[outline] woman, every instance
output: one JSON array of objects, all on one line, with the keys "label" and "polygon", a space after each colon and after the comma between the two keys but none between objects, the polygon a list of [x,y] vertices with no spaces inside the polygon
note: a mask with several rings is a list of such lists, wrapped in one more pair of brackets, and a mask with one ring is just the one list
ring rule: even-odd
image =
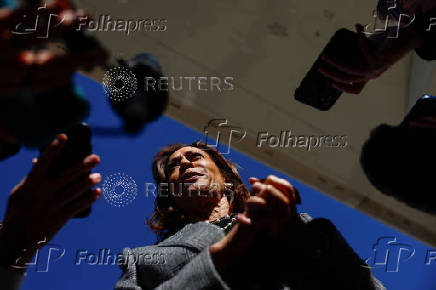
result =
[{"label": "woman", "polygon": [[[244,185],[235,167],[213,148],[197,142],[190,145],[176,144],[163,148],[153,160],[153,175],[161,189],[155,201],[155,211],[148,223],[159,238],[157,245],[124,250],[125,265],[121,265],[124,273],[114,289],[341,289],[384,289],[365,266],[362,260],[355,254],[332,224],[324,219],[312,219],[306,214],[297,214],[295,204],[299,199],[298,193],[288,181],[272,176],[263,180],[251,178],[253,197]],[[150,256],[162,258],[162,263],[150,262]]]}]

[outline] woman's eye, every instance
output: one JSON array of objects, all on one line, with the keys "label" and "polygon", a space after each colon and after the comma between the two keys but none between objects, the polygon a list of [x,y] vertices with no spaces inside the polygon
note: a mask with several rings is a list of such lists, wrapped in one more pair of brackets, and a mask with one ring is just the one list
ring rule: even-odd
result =
[{"label": "woman's eye", "polygon": [[174,164],[173,164],[169,166],[169,171],[173,171],[175,168],[179,166],[180,165]]},{"label": "woman's eye", "polygon": [[194,156],[193,155],[192,160],[197,160],[202,158],[204,156],[198,155]]}]

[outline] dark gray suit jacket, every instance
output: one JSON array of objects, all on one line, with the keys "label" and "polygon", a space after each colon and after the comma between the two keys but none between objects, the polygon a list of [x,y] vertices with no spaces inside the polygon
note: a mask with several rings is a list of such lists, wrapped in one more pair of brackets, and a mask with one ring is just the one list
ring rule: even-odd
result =
[{"label": "dark gray suit jacket", "polygon": [[[170,237],[156,245],[141,247],[133,249],[124,249],[123,253],[127,262],[120,266],[123,271],[122,276],[115,286],[115,290],[164,289],[232,289],[221,277],[215,268],[209,250],[209,246],[225,237],[224,231],[215,225],[204,222],[198,222],[194,224],[189,224]],[[320,249],[320,252],[331,252],[329,253],[321,253],[319,259],[310,261],[305,265],[297,266],[301,272],[293,270],[292,283],[288,283],[277,281],[261,281],[252,276],[245,279],[243,289],[343,289],[352,290],[361,289],[370,290],[375,289],[380,290],[385,289],[381,283],[371,275],[370,270],[360,266],[363,262],[346,243],[334,226],[329,221],[322,219],[313,220],[306,214],[300,214],[302,220],[308,224],[313,224],[315,230],[329,232],[328,250]]]}]

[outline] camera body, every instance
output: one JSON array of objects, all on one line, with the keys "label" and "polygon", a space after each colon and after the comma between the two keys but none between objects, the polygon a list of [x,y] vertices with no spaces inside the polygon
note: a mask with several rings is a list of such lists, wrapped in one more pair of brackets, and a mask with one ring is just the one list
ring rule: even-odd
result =
[{"label": "camera body", "polygon": [[[145,125],[155,120],[161,116],[167,105],[169,100],[169,94],[166,90],[147,91],[145,88],[145,80],[147,77],[152,78],[157,81],[163,75],[161,65],[157,57],[149,53],[140,53],[129,61],[119,60],[119,64],[132,72],[137,82],[137,88],[131,98],[121,101],[114,101],[114,98],[110,97],[110,102],[113,109],[123,120],[124,126],[124,131],[129,134],[136,134],[140,132]],[[116,83],[117,77],[109,80],[110,83]]]},{"label": "camera body", "polygon": [[[67,142],[53,162],[52,166],[48,169],[48,177],[56,177],[67,169],[82,161],[84,158],[92,153],[91,134],[92,136],[91,130],[86,123],[80,123],[76,125],[65,131],[68,138]],[[78,214],[73,217],[77,218],[83,218],[89,216],[91,210],[91,206]],[[83,194],[90,194],[89,191]]]},{"label": "camera body", "polygon": [[416,103],[409,112],[401,123],[400,126],[405,127],[409,126],[410,123],[418,120],[423,117],[436,117],[436,96],[424,95],[418,99]]},{"label": "camera body", "polygon": [[360,51],[358,48],[358,37],[356,33],[346,29],[339,29],[331,39],[302,81],[299,87],[295,91],[295,99],[305,104],[322,111],[328,111],[334,105],[343,92],[331,87],[332,81],[321,74],[318,70],[321,64],[329,65],[321,60],[322,55],[327,54],[331,56],[335,59],[341,59],[345,62],[350,63],[355,63],[358,58],[363,56],[359,55],[355,55],[355,51]]}]

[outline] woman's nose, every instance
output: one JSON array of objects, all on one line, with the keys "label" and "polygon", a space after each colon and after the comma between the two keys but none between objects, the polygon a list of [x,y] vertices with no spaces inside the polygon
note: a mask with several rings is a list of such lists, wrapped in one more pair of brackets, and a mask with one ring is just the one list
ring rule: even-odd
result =
[{"label": "woman's nose", "polygon": [[184,155],[180,161],[180,164],[182,168],[188,168],[193,167],[193,165],[191,161],[189,160],[188,160]]}]

